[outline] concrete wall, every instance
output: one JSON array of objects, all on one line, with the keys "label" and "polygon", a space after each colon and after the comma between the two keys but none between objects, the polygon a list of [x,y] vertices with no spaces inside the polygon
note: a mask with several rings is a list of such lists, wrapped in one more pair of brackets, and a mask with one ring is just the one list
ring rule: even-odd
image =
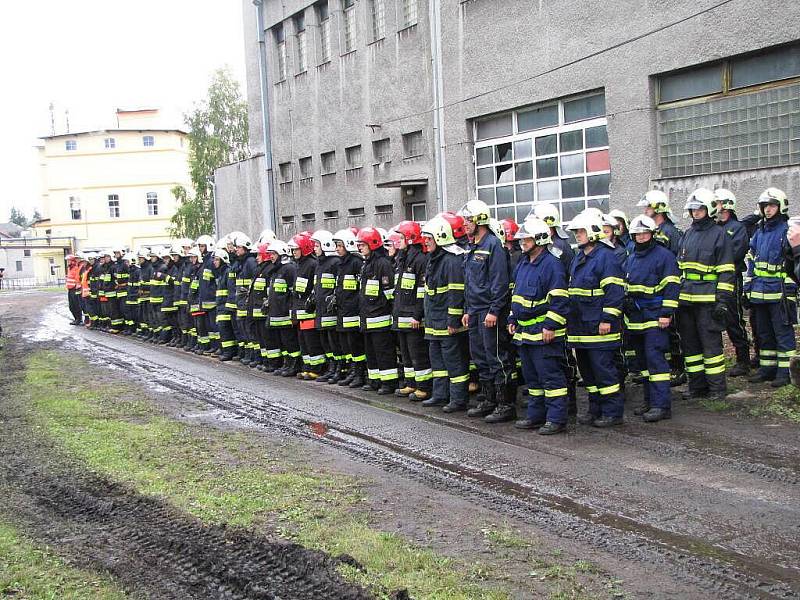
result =
[{"label": "concrete wall", "polygon": [[[4,268],[4,280],[35,278],[34,257],[32,250],[29,257],[24,256],[24,250],[15,248],[6,248],[0,247],[0,268]],[[21,261],[22,265],[22,270],[17,272],[16,265],[17,261]]]},{"label": "concrete wall", "polygon": [[[771,185],[784,188],[792,199],[800,193],[800,172],[797,167],[762,169],[683,179],[660,179],[654,75],[800,39],[800,3],[786,0],[765,3],[754,0],[733,2],[714,9],[719,0],[626,0],[600,5],[582,0],[441,0],[445,151],[448,206],[453,210],[475,195],[472,125],[475,118],[598,89],[605,92],[611,162],[611,205],[636,214],[635,204],[647,189],[658,187],[669,192],[679,215],[686,195],[697,186],[728,186],[739,196],[742,214],[753,209],[759,192]],[[269,30],[266,39],[278,219],[314,211],[316,224],[331,229],[351,224],[345,220],[320,222],[321,211],[365,207],[365,222],[375,222],[371,209],[378,203],[395,204],[394,223],[404,217],[399,190],[376,190],[376,183],[416,175],[428,178],[429,185],[417,192],[435,213],[431,60],[427,2],[419,2],[417,26],[399,32],[396,15],[401,3],[386,0],[386,38],[372,44],[368,38],[368,1],[357,0],[359,41],[355,52],[342,56],[342,15],[339,0],[330,0],[332,61],[320,66],[316,12],[304,0],[266,1],[266,28],[284,22],[289,72],[285,81],[276,82],[276,43]],[[252,134],[259,131],[260,112],[255,13],[248,0],[243,0]],[[309,70],[297,74],[293,15],[305,10]],[[424,131],[427,151],[423,158],[402,160],[400,134],[417,129]],[[371,141],[389,136],[393,155],[388,169],[371,165]],[[345,173],[343,148],[361,143],[364,166],[356,172]],[[320,176],[319,154],[336,149],[336,174]],[[298,158],[312,156],[312,178],[299,182]],[[280,183],[279,163],[292,163],[291,181]]]},{"label": "concrete wall", "polygon": [[264,176],[266,171],[263,155],[217,169],[215,173],[217,212],[218,223],[217,238],[234,230],[243,232],[255,238],[264,228],[264,201],[266,194]]}]

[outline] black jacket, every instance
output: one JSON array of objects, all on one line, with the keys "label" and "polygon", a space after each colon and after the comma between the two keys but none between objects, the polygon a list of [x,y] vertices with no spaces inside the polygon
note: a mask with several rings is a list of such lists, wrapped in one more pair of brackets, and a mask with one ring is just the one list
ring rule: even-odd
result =
[{"label": "black jacket", "polygon": [[302,256],[299,260],[295,262],[297,270],[292,298],[292,318],[299,320],[306,320],[315,318],[315,311],[307,307],[308,300],[314,290],[314,278],[317,266],[317,262],[315,258],[310,256]]},{"label": "black jacket", "polygon": [[360,327],[359,279],[363,263],[361,256],[349,252],[346,256],[340,258],[340,263],[338,271],[335,292],[338,321],[337,327],[341,330],[347,330]]},{"label": "black jacket", "polygon": [[271,272],[268,294],[269,305],[268,309],[269,323],[270,327],[292,327],[291,313],[292,299],[297,270],[293,261],[287,259],[282,263],[280,258]]},{"label": "black jacket", "polygon": [[393,313],[394,319],[394,330],[405,330],[410,329],[410,318],[422,322],[424,314],[425,280],[425,272],[428,262],[428,255],[423,252],[421,246],[417,244],[412,244],[407,249],[399,251],[396,257],[396,272]]},{"label": "black jacket", "polygon": [[249,316],[255,319],[264,319],[268,317],[268,312],[265,308],[271,279],[276,269],[276,265],[270,261],[265,261],[258,264],[251,280],[247,295],[247,312]]},{"label": "black jacket", "polygon": [[237,276],[235,280],[236,290],[237,317],[248,317],[248,293],[253,282],[254,276],[258,267],[257,259],[252,254],[248,254],[239,259],[241,266],[236,272]]},{"label": "black jacket", "polygon": [[337,256],[324,256],[317,259],[314,277],[313,303],[315,304],[316,321],[315,326],[319,329],[335,328],[337,324],[337,309],[335,305],[335,290],[341,259]]},{"label": "black jacket", "polygon": [[362,328],[366,331],[390,328],[392,324],[392,302],[394,291],[394,268],[384,248],[380,247],[371,252],[363,264],[361,272],[361,282],[359,290],[359,304],[362,321]]},{"label": "black jacket", "polygon": [[735,273],[732,245],[726,232],[708,217],[699,221],[695,221],[682,237],[677,257],[682,279],[679,300],[681,305],[700,303],[711,303],[724,301],[734,293]]},{"label": "black jacket", "polygon": [[424,302],[425,324],[425,339],[434,339],[449,336],[447,328],[451,327],[460,332],[465,330],[462,326],[461,321],[464,311],[464,255],[457,255],[446,251],[438,247],[430,256],[425,274],[425,298]]}]

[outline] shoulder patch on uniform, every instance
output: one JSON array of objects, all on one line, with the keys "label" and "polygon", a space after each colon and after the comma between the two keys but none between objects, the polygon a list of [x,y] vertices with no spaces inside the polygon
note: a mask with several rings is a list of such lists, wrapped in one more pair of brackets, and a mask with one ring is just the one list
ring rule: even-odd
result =
[{"label": "shoulder patch on uniform", "polygon": [[389,285],[390,281],[388,276],[383,276],[381,282],[382,280],[382,284],[387,285]]}]

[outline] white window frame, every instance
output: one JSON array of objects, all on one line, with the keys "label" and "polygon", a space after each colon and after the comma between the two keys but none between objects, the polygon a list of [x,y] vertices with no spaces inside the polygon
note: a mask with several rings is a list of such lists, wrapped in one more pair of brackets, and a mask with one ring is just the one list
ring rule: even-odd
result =
[{"label": "white window frame", "polygon": [[147,212],[148,216],[158,216],[158,194],[155,192],[146,192],[146,200]]},{"label": "white window frame", "polygon": [[297,54],[297,75],[307,71],[307,45],[306,30],[304,29],[296,34]]},{"label": "white window frame", "polygon": [[359,144],[345,148],[345,154],[346,170],[355,170],[363,167],[363,151],[361,145]]},{"label": "white window frame", "polygon": [[418,0],[401,0],[401,25],[400,30],[414,26],[418,23]]},{"label": "white window frame", "polygon": [[65,143],[65,151],[76,151],[77,149],[77,140],[66,140]]},{"label": "white window frame", "polygon": [[[521,205],[526,206],[540,201],[537,184],[555,181],[559,182],[559,198],[544,200],[557,206],[563,217],[562,204],[584,200],[584,206],[590,201],[601,201],[610,199],[610,193],[599,195],[588,195],[588,177],[606,174],[610,175],[611,169],[587,173],[584,165],[584,173],[564,176],[560,174],[560,161],[561,157],[605,150],[609,151],[609,144],[586,149],[585,132],[582,149],[564,152],[560,152],[560,135],[571,131],[584,130],[600,126],[608,126],[608,119],[604,116],[564,124],[564,103],[598,94],[594,92],[558,100],[559,125],[519,133],[517,118],[518,112],[525,112],[534,107],[523,107],[513,112],[513,131],[511,135],[487,139],[475,142],[473,156],[474,165],[473,172],[476,191],[483,189],[511,186],[514,194],[514,202],[490,205],[495,215],[498,209]],[[532,179],[518,180],[514,179],[509,183],[501,185],[495,183],[488,185],[478,185],[478,170],[505,164],[511,164],[513,170],[516,163],[532,161]],[[495,162],[494,155],[491,163],[478,165],[478,149],[505,143],[513,143],[526,140],[531,140],[531,157],[519,161],[512,156],[512,160]],[[572,198],[562,198],[561,180],[583,177],[584,196]],[[536,161],[545,158],[557,158],[559,163],[559,176],[537,178]],[[555,134],[559,142],[559,151],[550,154],[536,155],[535,144],[537,138]],[[517,202],[517,184],[532,183],[533,193],[532,201]],[[477,138],[477,120],[473,124],[473,139]],[[541,106],[556,103],[543,103]]]},{"label": "white window frame", "polygon": [[155,145],[155,137],[152,135],[144,135],[142,138],[144,148],[145,147],[154,147]]},{"label": "white window frame", "polygon": [[[69,208],[70,212],[71,220],[81,220],[82,216],[81,202],[79,197],[75,196],[69,196]],[[77,216],[74,215],[77,211]]]},{"label": "white window frame", "polygon": [[325,64],[331,60],[331,19],[329,9],[329,7],[326,8],[327,16],[324,20],[320,18],[321,9],[318,5],[317,10],[317,18],[319,19],[320,37],[320,64]]},{"label": "white window frame", "polygon": [[358,41],[357,36],[356,3],[345,9],[345,0],[342,0],[343,14],[343,45],[344,51],[342,54],[347,54],[356,50]]},{"label": "white window frame", "polygon": [[115,149],[116,145],[115,142],[115,138],[111,137],[112,138],[105,138],[104,141],[104,148],[107,149]]},{"label": "white window frame", "polygon": [[107,202],[109,213],[109,218],[119,218],[121,217],[119,194],[109,194],[107,197]]}]

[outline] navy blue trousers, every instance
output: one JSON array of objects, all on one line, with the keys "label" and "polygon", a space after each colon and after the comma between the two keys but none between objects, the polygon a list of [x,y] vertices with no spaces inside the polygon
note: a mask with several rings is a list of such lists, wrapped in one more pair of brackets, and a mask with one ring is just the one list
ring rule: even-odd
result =
[{"label": "navy blue trousers", "polygon": [[565,353],[563,341],[555,341],[545,345],[536,345],[524,344],[517,346],[517,351],[521,359],[523,376],[528,396],[527,413],[527,418],[536,423],[547,421],[564,425],[568,419],[567,406],[568,388],[566,376],[562,363]]},{"label": "navy blue trousers", "polygon": [[450,403],[458,405],[467,405],[468,398],[469,362],[460,350],[460,339],[463,334],[449,336],[429,338],[429,350],[433,379],[433,394],[432,398],[442,400],[449,400]]},{"label": "navy blue trousers", "polygon": [[777,378],[781,379],[789,377],[788,367],[790,357],[794,355],[796,346],[793,325],[796,319],[794,303],[790,303],[791,313],[787,315],[781,303],[760,303],[752,305],[757,322],[756,328],[759,344],[759,372],[767,378],[772,379]]},{"label": "navy blue trousers", "polygon": [[477,368],[479,380],[497,385],[504,385],[511,382],[513,370],[508,350],[509,341],[505,318],[498,316],[496,325],[491,328],[484,327],[484,321],[487,311],[470,314],[469,325],[469,341],[470,355]]},{"label": "navy blue trousers", "polygon": [[596,418],[603,416],[616,418],[623,416],[623,403],[618,368],[615,357],[619,354],[619,348],[598,349],[576,348],[575,352],[579,370],[585,384],[589,401],[589,413]]},{"label": "navy blue trousers", "polygon": [[671,409],[670,380],[670,366],[666,356],[669,350],[669,329],[650,328],[630,335],[631,345],[636,354],[636,362],[639,366],[644,377],[643,389],[645,403],[654,408]]}]

